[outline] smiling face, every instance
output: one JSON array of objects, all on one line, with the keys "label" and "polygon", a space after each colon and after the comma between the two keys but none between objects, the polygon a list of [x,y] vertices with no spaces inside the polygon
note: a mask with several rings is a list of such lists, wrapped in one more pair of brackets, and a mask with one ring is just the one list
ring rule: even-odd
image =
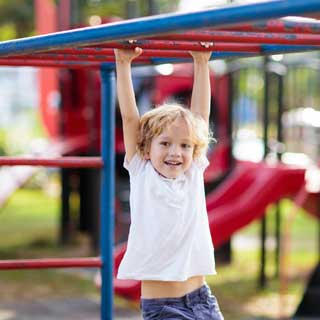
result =
[{"label": "smiling face", "polygon": [[161,175],[167,178],[174,179],[188,170],[191,165],[193,159],[194,143],[193,145],[190,129],[183,118],[179,117],[162,131],[159,135],[152,138],[149,152],[146,154],[146,159],[150,160],[156,171]]}]

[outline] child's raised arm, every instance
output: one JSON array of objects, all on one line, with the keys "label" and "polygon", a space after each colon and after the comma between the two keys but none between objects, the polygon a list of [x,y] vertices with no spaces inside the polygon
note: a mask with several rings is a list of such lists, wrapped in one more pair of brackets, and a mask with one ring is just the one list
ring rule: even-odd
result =
[{"label": "child's raised arm", "polygon": [[199,115],[209,124],[210,106],[211,93],[210,84],[210,79],[208,63],[212,52],[190,52],[193,58],[194,62],[194,78],[192,95],[191,102],[191,111]]},{"label": "child's raised arm", "polygon": [[136,103],[133,87],[131,75],[131,61],[142,53],[142,48],[135,48],[135,50],[125,50],[115,49],[117,81],[117,91],[120,110],[122,118],[123,126],[124,141],[126,153],[126,158],[129,162],[136,152],[137,136],[139,124],[139,118],[140,118]]}]

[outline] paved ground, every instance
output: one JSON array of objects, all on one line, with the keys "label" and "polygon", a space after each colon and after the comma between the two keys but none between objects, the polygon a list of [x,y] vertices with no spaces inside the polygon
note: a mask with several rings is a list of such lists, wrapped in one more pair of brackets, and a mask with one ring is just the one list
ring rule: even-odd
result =
[{"label": "paved ground", "polygon": [[[23,302],[9,303],[5,304],[0,302],[0,320],[74,320],[100,320],[100,314],[99,305],[97,302],[87,299],[58,299],[52,300],[37,300],[29,303]],[[115,313],[114,320],[141,320],[141,318],[138,311],[125,309],[116,308]]]},{"label": "paved ground", "polygon": [[[15,303],[0,303],[0,320],[100,320],[100,314],[99,305],[97,302],[87,299],[53,299],[49,300],[38,300],[31,302],[18,301]],[[115,308],[114,320],[142,320],[138,311],[125,309]],[[292,318],[292,320],[319,320],[319,318]],[[242,319],[245,320],[270,320],[270,318],[262,318],[255,318]]]}]

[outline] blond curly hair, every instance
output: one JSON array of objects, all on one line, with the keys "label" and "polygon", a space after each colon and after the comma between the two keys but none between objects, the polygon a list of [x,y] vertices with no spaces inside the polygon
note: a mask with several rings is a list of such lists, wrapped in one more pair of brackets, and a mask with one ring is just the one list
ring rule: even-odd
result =
[{"label": "blond curly hair", "polygon": [[139,126],[137,144],[137,151],[140,156],[144,158],[150,150],[151,142],[153,138],[160,135],[166,127],[173,123],[176,119],[181,118],[185,120],[191,132],[191,139],[194,145],[193,158],[197,158],[201,155],[206,153],[209,143],[214,140],[206,122],[199,116],[193,113],[188,109],[176,104],[166,104],[155,108],[147,112],[141,117]]}]

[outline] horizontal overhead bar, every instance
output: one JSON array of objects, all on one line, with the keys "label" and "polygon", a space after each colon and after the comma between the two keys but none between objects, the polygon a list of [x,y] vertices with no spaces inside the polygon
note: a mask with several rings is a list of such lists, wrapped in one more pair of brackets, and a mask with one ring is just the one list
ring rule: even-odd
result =
[{"label": "horizontal overhead bar", "polygon": [[225,27],[224,30],[237,31],[260,32],[293,33],[303,33],[320,34],[320,21],[316,20],[305,21],[298,17],[294,18],[286,19],[287,18],[281,19],[275,19],[271,20],[254,22],[250,23],[239,24],[235,26]]},{"label": "horizontal overhead bar", "polygon": [[314,0],[303,1],[299,0],[276,0],[274,1],[226,7],[189,13],[179,13],[147,17],[92,27],[71,30],[33,37],[26,38],[7,41],[0,43],[0,56],[4,56],[50,50],[59,49],[72,46],[83,46],[122,39],[134,39],[139,37],[154,36],[161,34],[172,32],[209,27],[220,27],[247,22],[298,14],[313,13],[320,10],[320,0]]},{"label": "horizontal overhead bar", "polygon": [[52,167],[75,168],[102,168],[103,164],[101,157],[69,157],[47,158],[34,158],[12,157],[0,157],[0,166],[11,166],[24,165],[39,166]]},{"label": "horizontal overhead bar", "polygon": [[[320,45],[320,35],[305,35],[282,34],[252,33],[230,32],[218,32],[204,31],[202,32],[193,32],[182,34],[171,35],[167,38],[177,38],[186,39],[189,41],[159,40],[139,40],[133,43],[122,41],[111,43],[103,44],[98,47],[89,47],[69,48],[48,52],[50,53],[38,53],[26,55],[12,56],[9,59],[31,59],[65,61],[99,61],[114,62],[114,53],[112,48],[132,49],[137,46],[144,49],[143,54],[135,60],[146,63],[149,61],[144,57],[165,57],[186,58],[190,57],[189,53],[182,51],[209,51],[248,52],[257,53],[262,51],[261,44],[253,43],[212,42],[218,40],[259,42],[275,44],[316,45]],[[201,41],[194,42],[197,40],[207,41],[208,48],[201,45]]]},{"label": "horizontal overhead bar", "polygon": [[[38,55],[44,59],[40,60],[35,53],[34,55],[32,55],[21,57],[14,59],[0,59],[0,66],[18,66],[41,67],[61,68],[72,69],[79,69],[90,68],[95,69],[99,68],[103,65],[110,68],[114,68],[114,58],[111,56],[107,56],[100,60],[93,56],[87,56],[86,58],[83,54],[80,60],[76,55],[65,55],[59,58],[63,60],[58,60],[57,56],[54,58],[50,58],[50,54],[46,55]],[[254,57],[269,55],[294,53],[310,51],[318,51],[320,46],[306,46],[298,45],[300,46],[284,45],[271,45],[268,44],[264,45],[260,45],[261,49],[256,52],[230,52],[228,51],[212,52],[211,60],[235,58]],[[155,65],[170,63],[174,64],[177,63],[182,63],[191,62],[192,60],[188,53],[180,52],[178,51],[176,55],[172,54],[171,57],[166,56],[165,52],[159,53],[158,56],[149,57],[148,59],[144,58],[138,58],[134,60],[134,66]],[[31,58],[24,58],[26,57],[33,57]]]},{"label": "horizontal overhead bar", "polygon": [[7,270],[30,269],[38,269],[59,268],[71,268],[80,267],[78,268],[87,267],[101,267],[102,263],[101,258],[97,257],[90,257],[88,258],[54,258],[32,259],[26,259],[4,260],[0,260],[0,270]]},{"label": "horizontal overhead bar", "polygon": [[[51,61],[80,62],[115,62],[114,53],[112,49],[82,48],[84,49],[66,49],[59,51],[47,53],[40,53],[17,56],[12,56],[9,61],[12,59],[16,61],[22,60],[33,61]],[[209,48],[205,48],[205,51],[212,51],[212,59],[219,57],[218,53],[228,52],[239,53],[266,54],[297,52],[315,50],[319,50],[320,46],[292,45],[262,45],[258,44],[222,43],[213,43]],[[164,41],[163,44],[155,46],[148,44],[148,48],[155,47],[159,50],[151,50],[147,49],[143,51],[142,55],[138,57],[134,60],[135,63],[146,64],[153,63],[156,61],[152,58],[182,58],[191,59],[191,55],[187,52],[192,50],[192,47],[185,44],[181,44],[181,50],[169,50]],[[159,47],[162,48],[167,48],[164,50],[160,50]],[[0,65],[3,60],[7,59],[0,59]],[[176,48],[173,46],[169,48]]]},{"label": "horizontal overhead bar", "polygon": [[[174,34],[165,35],[156,37],[150,39],[159,39],[163,40],[180,41],[187,41],[210,42],[231,42],[248,43],[271,44],[281,44],[304,45],[320,45],[320,34],[285,33],[259,32],[229,31],[203,30],[201,31],[192,31]],[[140,39],[134,43],[138,46],[146,40]]]},{"label": "horizontal overhead bar", "polygon": [[[77,50],[67,49],[62,53],[41,53],[17,56],[13,56],[9,59],[25,59],[46,60],[69,61],[104,61],[109,62],[114,61],[114,53],[112,49],[107,49],[97,50],[88,48],[83,50],[82,52]],[[135,59],[136,62],[150,62],[150,58],[156,57],[192,58],[188,51],[193,51],[193,46],[186,44],[180,44],[180,50],[167,50],[169,49],[178,48],[178,46],[167,46],[164,41],[163,44],[154,46],[149,44],[147,48],[158,48],[158,50],[145,50],[141,56]],[[223,43],[216,43],[211,46],[211,50],[205,47],[205,51],[224,52],[241,52],[256,53],[261,52],[262,49],[260,45],[253,44]],[[144,50],[146,46],[142,46]],[[162,50],[159,48],[165,48]]]}]

